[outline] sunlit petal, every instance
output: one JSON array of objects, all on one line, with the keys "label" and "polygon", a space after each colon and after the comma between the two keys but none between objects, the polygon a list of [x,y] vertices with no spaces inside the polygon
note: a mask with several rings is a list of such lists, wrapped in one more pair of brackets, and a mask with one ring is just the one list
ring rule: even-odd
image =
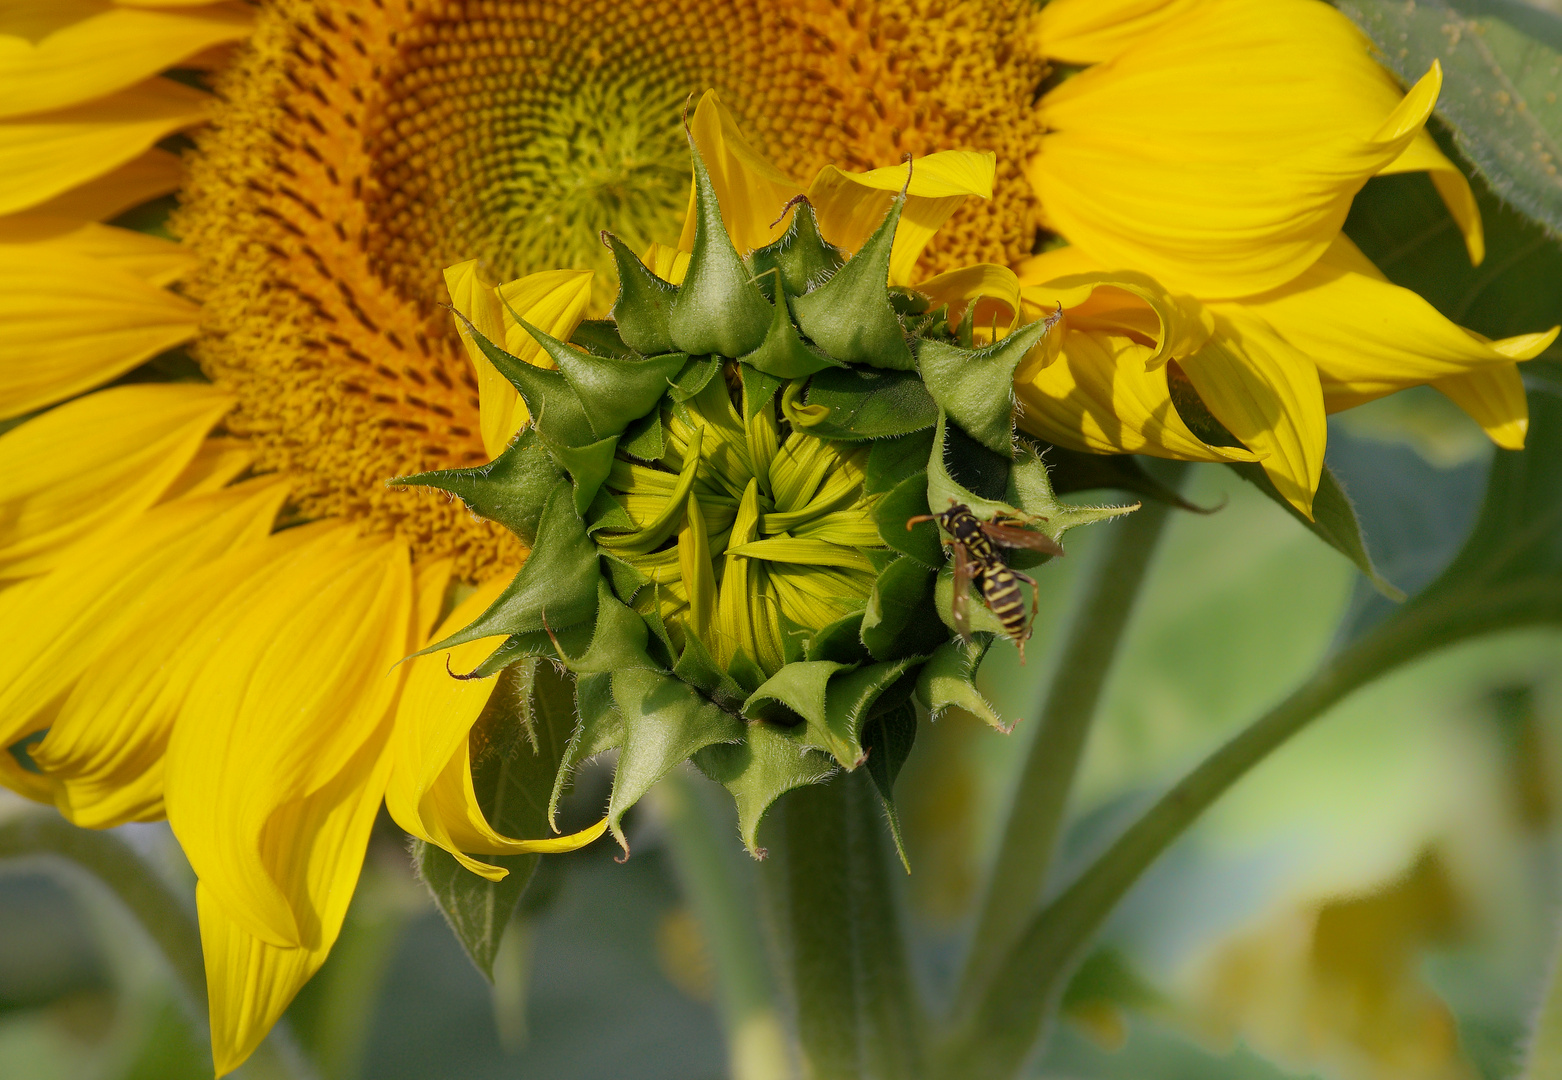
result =
[{"label": "sunlit petal", "polygon": [[1431,383],[1476,421],[1496,445],[1507,450],[1523,450],[1528,428],[1528,402],[1518,366],[1512,363],[1482,368],[1477,371],[1438,380]]},{"label": "sunlit petal", "polygon": [[1160,32],[1168,22],[1183,15],[1203,0],[1050,0],[1041,11],[1036,35],[1045,54],[1051,59],[1071,64],[1090,64],[1110,60],[1145,37]]},{"label": "sunlit petal", "polygon": [[[712,90],[704,93],[689,122],[690,134],[706,166],[722,212],[723,221],[740,256],[775,240],[786,230],[781,208],[792,198],[804,192],[802,186],[784,174],[747,142],[731,115]],[[679,249],[692,252],[697,216],[694,212],[694,193],[691,187],[689,210],[679,244]]]}]

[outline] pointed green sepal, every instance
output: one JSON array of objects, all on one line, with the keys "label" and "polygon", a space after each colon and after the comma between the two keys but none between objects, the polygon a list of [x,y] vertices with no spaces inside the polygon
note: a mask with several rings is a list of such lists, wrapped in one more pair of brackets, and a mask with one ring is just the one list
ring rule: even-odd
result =
[{"label": "pointed green sepal", "polygon": [[433,471],[394,479],[387,482],[390,486],[419,486],[436,488],[459,497],[472,512],[506,527],[531,546],[535,540],[538,521],[548,493],[561,477],[560,470],[547,452],[533,429],[528,428],[492,462],[472,468]]},{"label": "pointed green sepal", "polygon": [[898,370],[912,370],[916,362],[907,343],[905,332],[890,300],[887,282],[892,244],[905,200],[901,196],[863,247],[820,287],[793,300],[793,311],[804,334],[832,357],[851,363]]},{"label": "pointed green sepal", "polygon": [[937,722],[950,708],[958,708],[975,716],[1001,732],[1009,733],[1014,724],[1005,722],[975,685],[974,678],[994,637],[987,633],[975,633],[969,642],[956,639],[946,643],[936,650],[919,673],[914,696]]},{"label": "pointed green sepal", "polygon": [[588,647],[576,655],[560,649],[559,661],[578,676],[642,668],[655,671],[656,667],[645,653],[648,637],[648,627],[640,616],[620,601],[606,580],[599,577],[596,625]]},{"label": "pointed green sepal", "polygon": [[632,422],[644,416],[654,408],[688,359],[686,355],[673,353],[647,358],[604,357],[578,351],[522,319],[517,321],[539,344],[555,363],[583,406],[585,418],[598,439],[619,435]]},{"label": "pointed green sepal", "polygon": [[892,549],[907,555],[930,568],[942,567],[945,558],[937,525],[931,521],[924,521],[908,528],[907,523],[912,518],[929,514],[926,471],[918,471],[903,480],[881,498],[873,508],[874,519],[883,542]]},{"label": "pointed green sepal", "polygon": [[737,807],[741,838],[748,852],[756,858],[764,858],[766,853],[757,843],[757,830],[766,811],[779,796],[795,788],[825,781],[838,770],[831,757],[804,745],[799,728],[779,729],[764,723],[749,724],[742,743],[709,746],[695,754],[694,762],[707,777],[727,788],[733,797]]},{"label": "pointed green sepal", "polygon": [[807,742],[829,753],[848,769],[856,767],[862,751],[856,741],[855,732],[845,728],[832,732],[827,702],[828,684],[838,671],[847,670],[846,665],[830,661],[806,661],[785,666],[750,695],[743,708],[743,716],[758,720],[773,712],[771,706],[779,704],[803,719],[808,726]]},{"label": "pointed green sepal", "polygon": [[829,367],[841,367],[841,363],[805,343],[799,335],[783,297],[777,301],[770,327],[762,344],[751,353],[741,357],[743,364],[782,379],[802,378]]},{"label": "pointed green sepal", "polygon": [[693,250],[684,280],[668,308],[667,325],[674,347],[686,353],[738,357],[753,351],[761,345],[771,322],[771,308],[735,249],[721,217],[721,209],[699,150],[693,147],[693,167],[696,196],[696,223]]},{"label": "pointed green sepal", "polygon": [[[598,437],[588,420],[582,402],[561,372],[531,365],[500,348],[483,335],[460,312],[456,313],[483,354],[515,388],[525,402],[533,424],[551,443],[566,445],[586,445]],[[545,338],[561,349],[569,348],[544,333],[538,340]],[[552,354],[545,342],[544,349]],[[533,331],[534,338],[541,332]]]},{"label": "pointed green sepal", "polygon": [[567,746],[555,779],[548,806],[549,823],[556,827],[557,806],[575,770],[580,763],[621,745],[624,735],[624,720],[612,697],[611,676],[606,673],[579,676],[575,681],[575,707],[579,719]]},{"label": "pointed green sepal", "polygon": [[[822,371],[812,377],[807,384],[804,410],[826,410],[808,417],[806,425],[810,434],[829,439],[863,440],[891,438],[932,427],[937,421],[938,407],[915,372],[848,368]],[[793,409],[787,416],[796,423]]]},{"label": "pointed green sepal", "polygon": [[813,207],[804,197],[794,200],[793,216],[786,232],[775,241],[754,251],[749,258],[757,278],[763,282],[769,274],[772,281],[777,277],[784,293],[791,296],[799,296],[820,285],[843,266],[846,260],[843,251],[822,239]]},{"label": "pointed green sepal", "polygon": [[657,276],[613,234],[604,231],[601,238],[613,254],[620,282],[620,289],[611,312],[619,336],[625,345],[644,355],[655,355],[675,351],[668,327],[668,314],[678,290],[676,286]]},{"label": "pointed green sepal", "polygon": [[906,702],[893,708],[875,713],[863,726],[862,741],[867,757],[866,770],[882,802],[897,852],[904,868],[909,874],[910,868],[897,809],[893,797],[895,781],[914,744],[918,724],[916,710]]},{"label": "pointed green sepal", "polygon": [[559,465],[569,474],[572,482],[575,511],[584,518],[592,505],[611,470],[618,441],[617,436],[611,436],[587,445],[575,447],[565,446],[550,447],[550,451]]},{"label": "pointed green sepal", "polygon": [[623,340],[615,323],[610,319],[586,319],[579,323],[569,339],[570,344],[578,346],[596,355],[631,359],[635,352]]},{"label": "pointed green sepal", "polygon": [[631,669],[610,674],[613,701],[621,715],[631,719],[623,725],[623,736],[608,809],[609,826],[617,840],[628,850],[621,826],[622,815],[665,774],[698,751],[713,744],[736,743],[744,737],[745,725],[738,717],[715,706],[687,684],[671,676],[653,670]]},{"label": "pointed green sepal", "polygon": [[600,574],[597,548],[586,535],[584,523],[575,510],[569,484],[559,481],[549,495],[541,515],[534,549],[513,581],[473,623],[414,655],[423,655],[482,638],[544,630],[545,624],[554,627],[569,626],[589,618],[595,612]]},{"label": "pointed green sepal", "polygon": [[1015,369],[1026,354],[1041,341],[1054,321],[1046,319],[1034,321],[983,349],[970,350],[933,339],[921,340],[917,352],[919,367],[928,390],[940,407],[971,436],[994,452],[1008,456],[1013,451],[1013,378]]}]

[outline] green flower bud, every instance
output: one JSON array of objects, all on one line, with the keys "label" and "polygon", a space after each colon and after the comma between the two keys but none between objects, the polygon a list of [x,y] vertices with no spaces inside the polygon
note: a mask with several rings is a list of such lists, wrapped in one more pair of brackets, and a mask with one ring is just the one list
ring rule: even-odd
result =
[{"label": "green flower bud", "polygon": [[[568,344],[526,325],[558,370],[532,368],[473,331],[474,341],[522,395],[535,422],[492,464],[399,480],[440,488],[521,535],[533,551],[514,581],[474,623],[430,650],[503,633],[506,640],[473,674],[488,675],[526,656],[552,656],[574,672],[579,722],[554,789],[555,801],[575,763],[610,749],[619,750],[608,819],[622,843],[621,815],[666,772],[688,758],[734,794],[744,841],[754,852],[759,818],[780,793],[843,769],[867,768],[884,798],[898,839],[891,792],[922,715],[960,708],[1008,730],[972,682],[983,655],[996,636],[1025,637],[1029,624],[992,611],[969,585],[1047,557],[1021,548],[1004,560],[989,543],[952,544],[940,514],[957,505],[969,512],[956,526],[987,531],[997,521],[1046,549],[1070,527],[1126,511],[1065,505],[1054,497],[1041,458],[1014,435],[1011,389],[1014,367],[1048,330],[1046,321],[975,350],[924,297],[885,285],[901,200],[859,252],[849,260],[820,237],[812,208],[801,201],[783,238],[742,258],[726,233],[708,176],[695,152],[696,233],[686,277],[677,285],[657,277],[612,236],[621,284],[610,322],[585,323]],[[968,594],[957,603],[951,548],[958,549]]]}]

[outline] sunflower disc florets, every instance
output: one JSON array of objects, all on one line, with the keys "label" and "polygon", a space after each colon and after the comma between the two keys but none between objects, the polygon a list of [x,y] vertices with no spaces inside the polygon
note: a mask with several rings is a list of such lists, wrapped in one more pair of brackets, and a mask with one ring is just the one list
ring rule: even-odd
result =
[{"label": "sunflower disc florets", "polygon": [[583,323],[567,343],[525,324],[557,369],[532,367],[472,330],[483,353],[516,387],[534,420],[501,456],[484,467],[421,474],[399,482],[441,488],[518,534],[533,550],[511,585],[473,624],[427,651],[503,634],[507,639],[471,676],[487,676],[527,656],[550,656],[574,671],[579,721],[553,791],[555,803],[576,763],[613,748],[619,752],[608,816],[616,835],[622,815],[666,772],[688,758],[735,795],[744,840],[751,850],[765,809],[784,791],[865,765],[889,807],[893,781],[915,737],[918,705],[935,716],[955,706],[1004,727],[971,680],[1000,625],[976,597],[969,601],[970,639],[956,635],[950,614],[954,578],[935,522],[906,523],[958,501],[981,518],[1024,517],[1050,536],[1122,510],[1074,507],[1055,500],[1040,456],[1015,440],[1011,389],[1014,369],[1050,325],[1036,321],[983,348],[972,347],[972,319],[957,327],[916,292],[885,285],[903,198],[850,259],[820,236],[811,205],[798,199],[782,238],[741,258],[724,227],[716,194],[695,151],[696,240],[680,285],[660,278],[611,235],[621,288],[610,319]]}]

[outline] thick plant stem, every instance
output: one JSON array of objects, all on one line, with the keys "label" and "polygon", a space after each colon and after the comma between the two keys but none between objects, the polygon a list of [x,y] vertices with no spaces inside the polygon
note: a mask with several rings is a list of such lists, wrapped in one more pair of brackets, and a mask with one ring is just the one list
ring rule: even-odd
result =
[{"label": "thick plant stem", "polygon": [[[54,856],[71,862],[90,873],[122,902],[161,951],[185,995],[194,1019],[204,1026],[208,1013],[205,970],[199,930],[191,906],[157,876],[131,847],[112,834],[75,827],[52,813],[31,812],[0,823],[0,860],[33,856]],[[248,1061],[242,1075],[279,1080],[303,1080],[311,1074],[286,1035],[275,1031]],[[276,1045],[282,1038],[288,1045]]]},{"label": "thick plant stem", "polygon": [[905,954],[896,895],[887,871],[886,824],[863,770],[788,793],[772,812],[770,862],[764,876],[788,973],[804,1076],[812,1080],[915,1080],[923,1074],[923,1021]]},{"label": "thick plant stem", "polygon": [[1053,670],[1048,694],[1013,798],[961,981],[957,1010],[973,1004],[1031,916],[1045,886],[1070,793],[1102,691],[1145,576],[1171,512],[1170,506],[1156,501],[1103,531],[1103,544],[1076,592],[1075,612]]},{"label": "thick plant stem", "polygon": [[683,891],[706,937],[716,972],[718,1010],[727,1038],[730,1076],[735,1080],[785,1080],[793,1074],[758,915],[758,898],[750,875],[743,874],[731,828],[718,825],[716,811],[697,778],[676,769],[654,788],[655,805],[665,826]]},{"label": "thick plant stem", "polygon": [[1156,802],[1060,895],[1033,917],[995,973],[974,1011],[960,1018],[954,1036],[940,1049],[940,1080],[1008,1080],[1018,1074],[1056,1008],[1067,981],[1101,924],[1150,864],[1218,798],[1284,742],[1342,698],[1414,654],[1400,632],[1405,619],[1387,625],[1330,660],[1288,698],[1210,755]]},{"label": "thick plant stem", "polygon": [[1562,1075],[1562,942],[1552,958],[1552,964],[1534,1020],[1526,1053],[1524,1067],[1518,1080],[1551,1080]]}]

